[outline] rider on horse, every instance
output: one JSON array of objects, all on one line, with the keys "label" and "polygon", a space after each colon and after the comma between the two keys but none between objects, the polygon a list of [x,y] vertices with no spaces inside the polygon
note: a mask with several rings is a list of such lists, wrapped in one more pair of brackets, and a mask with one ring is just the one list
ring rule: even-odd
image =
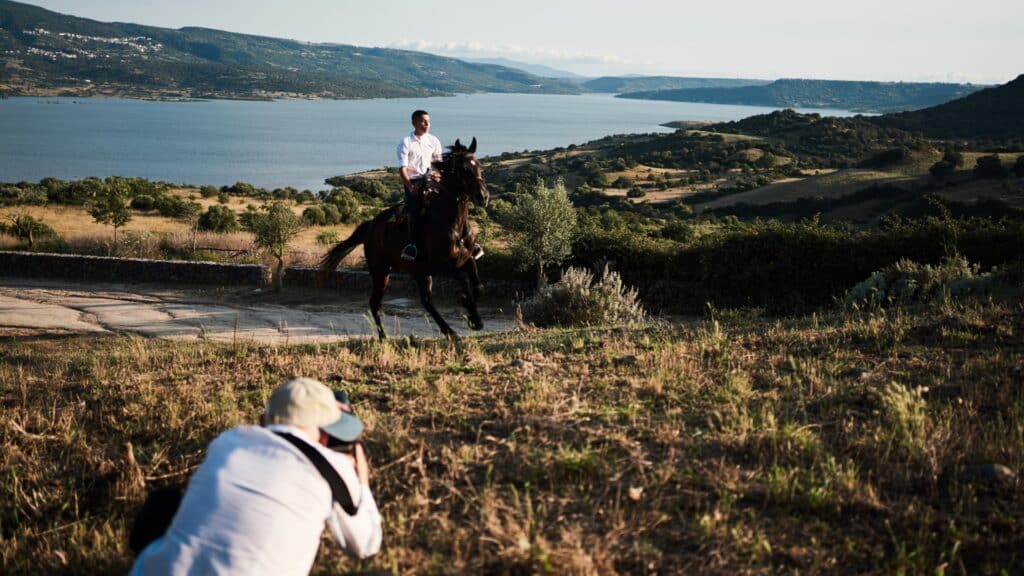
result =
[{"label": "rider on horse", "polygon": [[[431,124],[429,114],[423,110],[416,110],[412,114],[413,131],[401,141],[397,149],[399,172],[404,188],[409,242],[404,248],[401,255],[402,259],[408,261],[416,260],[418,253],[416,243],[419,220],[425,197],[436,185],[440,181],[441,175],[431,170],[432,164],[442,159],[442,146],[438,138],[428,132]],[[483,255],[483,249],[472,240],[468,223],[462,233],[463,242],[472,244],[472,256],[477,259]]]}]

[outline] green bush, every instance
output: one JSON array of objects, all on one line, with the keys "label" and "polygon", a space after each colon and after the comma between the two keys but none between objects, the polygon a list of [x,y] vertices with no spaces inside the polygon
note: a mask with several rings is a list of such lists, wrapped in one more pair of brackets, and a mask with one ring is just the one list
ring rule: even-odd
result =
[{"label": "green bush", "polygon": [[1007,176],[1008,172],[1002,164],[998,154],[991,154],[993,155],[982,156],[977,159],[973,173],[976,178],[983,179],[999,179]]},{"label": "green bush", "polygon": [[305,209],[302,214],[302,219],[305,224],[310,225],[324,225],[326,222],[324,210],[318,206],[310,206]]},{"label": "green bush", "polygon": [[146,194],[142,194],[132,198],[130,205],[132,209],[143,211],[148,211],[153,209],[154,205],[154,198],[151,196]]},{"label": "green bush", "polygon": [[0,206],[18,206],[37,205],[41,206],[46,204],[48,199],[46,192],[31,185],[22,186],[10,185],[4,185],[0,187]]},{"label": "green bush", "polygon": [[232,209],[222,205],[211,205],[206,212],[201,215],[198,221],[198,229],[220,233],[224,233],[236,231],[240,228],[237,217]]},{"label": "green bush", "polygon": [[177,196],[162,194],[154,197],[153,202],[153,208],[160,214],[167,217],[176,218],[181,218],[187,216],[190,212],[188,202]]},{"label": "green bush", "polygon": [[339,242],[339,236],[337,232],[332,230],[327,230],[319,233],[316,238],[316,242],[320,245],[329,246],[335,244]]},{"label": "green bush", "polygon": [[921,264],[905,259],[874,273],[867,279],[854,286],[847,294],[845,300],[846,307],[867,307],[872,308],[891,304],[900,305],[928,304],[940,301],[947,296],[959,296],[990,292],[992,283],[992,274],[979,274],[979,266],[970,264],[962,255],[944,259],[939,265]]},{"label": "green bush", "polygon": [[524,319],[538,326],[581,326],[644,322],[645,312],[639,300],[637,291],[624,285],[619,275],[605,266],[600,277],[596,279],[589,271],[579,268],[568,268],[558,282],[544,287],[522,305]]},{"label": "green bush", "polygon": [[209,185],[205,185],[199,188],[200,195],[204,198],[210,198],[218,196],[219,192],[217,188],[213,186]]}]

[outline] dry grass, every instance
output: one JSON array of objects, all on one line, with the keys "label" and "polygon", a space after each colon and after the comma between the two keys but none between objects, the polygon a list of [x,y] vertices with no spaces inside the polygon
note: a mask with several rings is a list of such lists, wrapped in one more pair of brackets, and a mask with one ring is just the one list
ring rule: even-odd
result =
[{"label": "dry grass", "polygon": [[966,466],[984,463],[1004,465],[1018,477],[1024,468],[1023,308],[993,304],[911,313],[883,310],[867,315],[768,320],[734,314],[714,321],[640,329],[550,330],[470,339],[460,351],[438,342],[354,342],[331,346],[268,347],[173,343],[128,337],[10,336],[0,341],[0,530],[0,570],[4,573],[123,573],[129,564],[125,543],[128,518],[144,494],[139,477],[150,487],[185,478],[202,459],[204,447],[220,430],[254,421],[271,388],[285,376],[305,373],[348,388],[366,425],[374,485],[385,521],[385,547],[377,558],[356,564],[326,545],[317,560],[317,573],[386,569],[394,573],[752,574],[757,573],[1020,573],[1024,565],[1018,546],[1024,536],[1024,496],[1018,479],[985,481],[959,473]]},{"label": "dry grass", "polygon": [[886,171],[855,168],[832,172],[800,179],[774,183],[749,191],[728,196],[702,205],[701,209],[711,209],[729,206],[740,203],[754,204],[753,205],[792,201],[802,198],[815,197],[823,197],[836,198],[848,195],[873,185],[909,181],[913,177]]},{"label": "dry grass", "polygon": [[[10,207],[0,208],[0,221],[10,214],[25,211],[49,225],[59,234],[64,243],[62,252],[95,255],[114,254],[127,257],[151,258],[176,257],[191,258],[192,236],[190,227],[183,221],[162,216],[133,213],[132,221],[118,230],[118,247],[113,247],[113,230],[109,225],[97,224],[85,207],[50,205],[52,206]],[[196,243],[202,257],[219,260],[252,261],[255,257],[252,245],[252,235],[246,232],[223,234],[199,232]],[[316,239],[319,234],[326,231],[335,232],[341,240],[346,237],[355,229],[355,224],[306,227],[290,245],[289,266],[315,266],[328,248],[317,243]],[[244,211],[246,205],[255,203],[255,199],[232,197],[228,206],[240,213]],[[24,247],[15,238],[0,234],[0,249],[16,249]],[[362,267],[363,258],[361,250],[357,250],[344,261],[345,266]],[[193,189],[173,189],[171,193],[185,197],[195,196]],[[206,199],[197,197],[196,201],[206,206],[217,204],[216,198]],[[299,215],[308,205],[292,205],[293,210]],[[161,252],[162,245],[169,250]]]}]

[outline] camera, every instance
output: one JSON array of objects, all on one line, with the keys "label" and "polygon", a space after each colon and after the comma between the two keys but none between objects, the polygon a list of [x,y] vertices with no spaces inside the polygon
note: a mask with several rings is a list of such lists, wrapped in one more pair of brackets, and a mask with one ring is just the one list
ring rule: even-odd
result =
[{"label": "camera", "polygon": [[340,453],[354,455],[355,445],[359,442],[358,440],[350,442],[339,440],[332,437],[328,436],[327,448]]}]

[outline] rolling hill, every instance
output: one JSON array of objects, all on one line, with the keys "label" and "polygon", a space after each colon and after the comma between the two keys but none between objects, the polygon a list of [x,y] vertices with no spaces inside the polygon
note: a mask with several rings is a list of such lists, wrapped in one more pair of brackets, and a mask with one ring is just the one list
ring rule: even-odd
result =
[{"label": "rolling hill", "polygon": [[873,119],[876,124],[919,133],[929,137],[938,138],[992,139],[996,140],[1024,139],[1024,73],[1009,83],[979,91],[958,99],[926,109],[896,114],[889,114]]},{"label": "rolling hill", "polygon": [[316,44],[191,27],[176,30],[126,23],[106,23],[64,15],[22,3],[0,0],[0,91],[10,95],[57,94],[80,95],[116,95],[134,97],[206,97],[239,98],[297,97],[358,98],[444,95],[461,92],[577,93],[580,88],[572,82],[540,77],[516,69],[490,64],[479,64],[417,52],[334,44]]},{"label": "rolling hill", "polygon": [[622,94],[618,97],[627,98],[778,107],[831,108],[870,112],[883,112],[919,109],[946,102],[978,90],[979,86],[963,84],[848,81],[790,79],[782,79],[763,85],[724,87],[690,88],[645,91]]},{"label": "rolling hill", "polygon": [[679,77],[667,76],[631,76],[619,77],[607,76],[593,79],[582,83],[583,87],[594,92],[607,93],[628,93],[646,91],[705,88],[726,88],[766,84],[767,80],[711,78]]}]

